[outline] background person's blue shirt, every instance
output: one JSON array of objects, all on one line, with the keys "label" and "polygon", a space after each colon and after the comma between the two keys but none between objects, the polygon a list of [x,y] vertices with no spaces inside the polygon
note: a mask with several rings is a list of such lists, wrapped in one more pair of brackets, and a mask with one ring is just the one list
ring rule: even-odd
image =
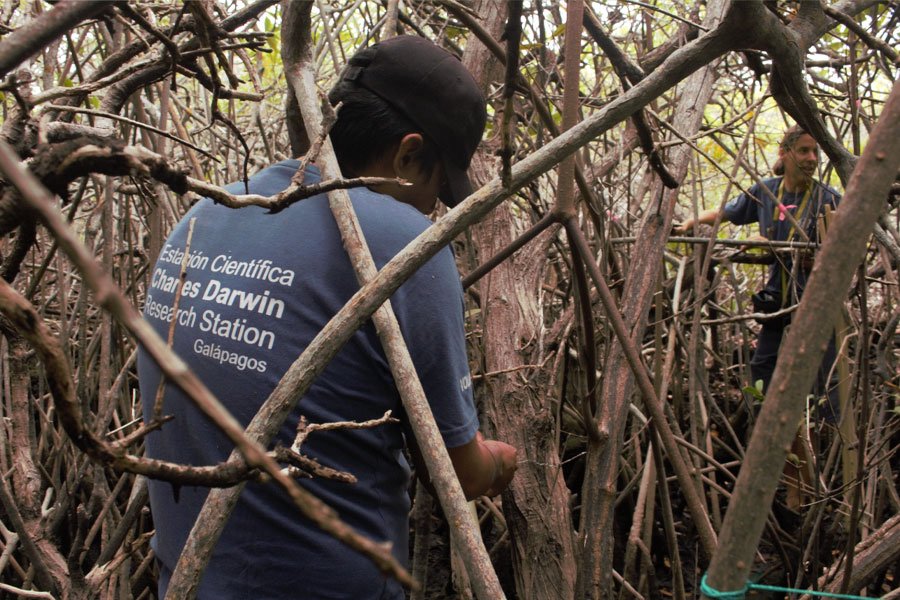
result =
[{"label": "background person's blue shirt", "polygon": [[[294,360],[359,287],[325,196],[304,199],[275,215],[257,206],[233,210],[202,199],[172,231],[152,272],[144,314],[164,340],[167,334],[190,219],[195,218],[186,281],[178,312],[173,348],[245,427]],[[251,483],[244,490],[201,581],[200,598],[403,598],[398,582],[384,578],[370,561],[311,525],[277,486]],[[466,356],[461,285],[451,250],[442,249],[391,297],[392,305],[446,445],[453,448],[473,440],[478,426]],[[300,483],[336,510],[342,520],[378,542],[390,542],[397,560],[407,563],[409,467],[403,455],[405,425],[391,424],[374,428],[313,433],[301,450],[330,467],[350,472],[360,480],[355,485],[314,478]],[[282,428],[275,443],[291,446],[300,413],[313,423],[374,420],[389,410],[404,420],[400,399],[372,321],[368,321],[347,343],[316,380]],[[147,437],[147,456],[194,465],[212,465],[227,459],[233,444],[170,383],[165,389],[164,413],[176,419]],[[431,223],[411,206],[364,188],[350,190],[351,199],[374,260],[379,269]],[[162,593],[208,490],[151,481],[150,496],[156,534],[153,546],[161,563]],[[253,194],[272,195],[287,187],[300,162],[292,160],[275,164],[251,178],[248,190]],[[153,361],[141,351],[138,362],[145,421],[151,418],[160,372]],[[316,168],[308,168],[307,181],[318,181]],[[228,187],[232,193],[244,193],[243,182]]]},{"label": "background person's blue shirt", "polygon": [[[758,223],[761,235],[772,241],[790,241],[789,237],[801,239],[795,231],[791,237],[792,222],[787,218],[779,219],[779,213],[775,200],[778,196],[783,177],[777,177],[763,180],[753,185],[749,190],[728,202],[724,208],[724,219],[738,225]],[[804,230],[811,241],[817,240],[817,221],[819,216],[825,213],[826,207],[837,208],[841,196],[833,189],[813,179],[811,183],[810,194],[803,211],[799,211],[805,192],[782,192],[781,203],[792,214]],[[797,278],[790,278],[792,267],[790,260],[780,253],[781,260],[777,259],[769,268],[766,288],[774,292],[782,293],[784,277],[790,283],[797,297],[801,296],[809,273],[801,269],[796,271]]]}]

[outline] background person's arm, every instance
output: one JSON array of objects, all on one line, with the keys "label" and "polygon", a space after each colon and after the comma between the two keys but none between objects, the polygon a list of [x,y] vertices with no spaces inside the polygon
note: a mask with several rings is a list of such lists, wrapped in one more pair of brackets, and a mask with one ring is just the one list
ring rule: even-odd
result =
[{"label": "background person's arm", "polygon": [[682,235],[692,233],[695,224],[703,224],[712,225],[721,211],[717,208],[712,209],[708,209],[701,212],[695,220],[693,217],[674,225],[673,230],[674,233]]}]

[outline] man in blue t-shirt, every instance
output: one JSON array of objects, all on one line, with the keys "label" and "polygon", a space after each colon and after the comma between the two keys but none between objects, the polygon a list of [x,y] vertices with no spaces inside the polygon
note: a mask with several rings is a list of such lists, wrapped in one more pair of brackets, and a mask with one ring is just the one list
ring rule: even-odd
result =
[{"label": "man in blue t-shirt", "polygon": [[[162,336],[175,320],[174,348],[239,421],[246,426],[296,357],[359,288],[325,195],[303,200],[274,215],[256,206],[233,211],[204,199],[192,208],[167,239],[152,273],[143,314]],[[472,192],[465,172],[480,140],[486,120],[485,103],[474,80],[455,57],[423,38],[399,36],[362,50],[353,57],[328,98],[342,107],[330,136],[344,175],[395,178],[407,181],[349,190],[350,198],[378,269],[431,224],[426,217],[438,198],[452,207]],[[281,429],[275,443],[291,447],[301,418],[310,423],[373,420],[390,411],[400,422],[362,429],[342,429],[311,434],[300,450],[326,467],[353,474],[355,484],[325,477],[302,479],[300,483],[336,510],[344,521],[373,540],[389,543],[398,561],[407,562],[409,468],[403,450],[418,454],[382,347],[371,321],[357,331],[315,381]],[[244,490],[200,583],[200,598],[342,598],[401,599],[405,595],[396,581],[386,579],[369,560],[344,546],[302,517],[282,489],[252,482]],[[516,449],[501,442],[484,439],[479,433],[465,348],[462,291],[452,252],[445,247],[390,297],[402,332],[466,497],[500,493],[516,470]],[[149,457],[195,465],[214,465],[228,458],[233,444],[172,385],[164,387],[162,413],[175,418],[146,439]],[[162,595],[208,490],[153,481],[149,488]],[[288,187],[301,162],[289,159],[265,169],[248,181],[251,194],[273,195]],[[137,362],[146,422],[152,418],[161,375],[157,365],[142,351]],[[187,253],[187,271],[177,312],[173,308],[182,260]],[[313,164],[303,174],[305,184],[319,181],[320,174]],[[231,193],[244,193],[243,182],[230,186]]]},{"label": "man in blue t-shirt", "polygon": [[[696,219],[690,219],[675,227],[675,233],[690,233],[696,223],[712,224],[720,217],[736,224],[759,223],[761,238],[778,241],[817,241],[819,217],[839,204],[840,196],[835,190],[813,179],[818,165],[818,146],[814,138],[797,125],[787,130],[779,146],[779,158],[773,168],[776,177],[758,182],[747,191],[726,204],[722,210],[712,209],[702,212]],[[753,297],[755,309],[769,314],[798,303],[811,271],[812,256],[792,251],[789,255],[776,253],[764,288]],[[777,362],[779,350],[790,316],[784,315],[763,320],[750,366],[753,382],[761,381],[764,393],[768,388]],[[784,471],[787,484],[786,505],[792,509],[799,509],[803,502],[804,488],[798,482],[810,485],[814,474],[810,471],[812,460],[802,434],[798,433],[790,450],[800,459],[800,466],[786,460]],[[824,396],[824,401],[815,405],[816,414],[825,422],[836,423],[839,412],[837,386],[829,383],[829,377],[836,358],[835,341],[832,335],[820,366],[814,389],[816,399]]]},{"label": "man in blue t-shirt", "polygon": [[[818,218],[829,208],[836,209],[841,196],[833,189],[813,179],[818,165],[818,145],[813,137],[796,125],[786,132],[779,146],[779,157],[773,169],[777,177],[763,180],[726,204],[722,210],[712,209],[701,212],[697,219],[690,218],[674,228],[675,233],[690,233],[696,223],[711,224],[719,217],[736,224],[759,223],[761,238],[776,241],[818,240]],[[754,298],[755,307],[763,312],[776,312],[797,303],[802,295],[811,269],[811,258],[808,254],[796,256],[778,253],[769,269],[767,281],[763,289]],[[763,320],[751,364],[752,381],[762,381],[764,392],[768,387],[776,364],[778,352],[789,316]],[[833,338],[821,367],[817,385],[819,393],[824,393],[826,379],[835,358]],[[822,408],[824,419],[835,421],[837,406],[832,397]]]}]

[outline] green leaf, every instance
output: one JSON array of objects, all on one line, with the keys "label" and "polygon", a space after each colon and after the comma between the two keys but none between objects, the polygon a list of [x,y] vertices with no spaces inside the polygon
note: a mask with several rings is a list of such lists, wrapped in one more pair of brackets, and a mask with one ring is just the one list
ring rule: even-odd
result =
[{"label": "green leaf", "polygon": [[763,392],[763,384],[762,380],[757,380],[753,385],[745,386],[742,390],[749,398],[757,402],[762,402],[765,396]]},{"label": "green leaf", "polygon": [[280,54],[280,44],[281,30],[273,30],[272,35],[267,38],[266,42],[275,54]]}]

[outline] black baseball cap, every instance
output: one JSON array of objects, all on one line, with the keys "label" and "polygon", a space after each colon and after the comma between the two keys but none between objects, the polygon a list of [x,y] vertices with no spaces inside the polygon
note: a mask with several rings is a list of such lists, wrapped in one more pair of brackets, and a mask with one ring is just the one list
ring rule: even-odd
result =
[{"label": "black baseball cap", "polygon": [[449,207],[454,207],[474,191],[466,172],[476,149],[481,140],[486,122],[486,106],[484,97],[474,79],[457,57],[427,39],[416,36],[396,36],[373,45],[351,58],[341,77],[342,81],[351,82],[374,93],[408,119],[438,147],[446,181],[439,194],[439,199]]}]

